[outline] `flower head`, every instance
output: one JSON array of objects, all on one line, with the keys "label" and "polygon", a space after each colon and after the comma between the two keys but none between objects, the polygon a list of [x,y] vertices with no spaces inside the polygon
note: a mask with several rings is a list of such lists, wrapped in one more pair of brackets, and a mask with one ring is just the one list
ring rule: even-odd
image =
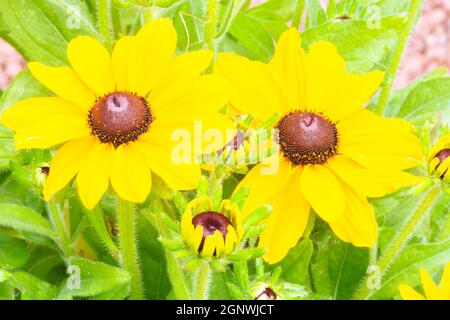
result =
[{"label": "flower head", "polygon": [[240,213],[236,204],[232,204],[227,200],[222,201],[221,207],[217,212],[212,209],[213,205],[211,199],[207,197],[202,197],[193,200],[187,206],[183,215],[181,223],[181,229],[182,237],[189,246],[204,257],[221,257],[230,254],[234,249],[237,244],[239,244],[243,236],[242,223],[240,219]]},{"label": "flower head", "polygon": [[450,182],[450,134],[443,137],[434,145],[429,154],[428,160],[429,162],[429,169],[430,173],[435,175],[441,179],[446,182]]},{"label": "flower head", "polygon": [[[363,108],[378,88],[383,78],[383,72],[375,71],[362,75],[350,74],[345,68],[345,62],[334,45],[322,40],[311,45],[308,52],[302,49],[298,30],[290,29],[281,36],[272,60],[265,64],[227,53],[220,54],[215,69],[217,73],[228,79],[233,88],[230,104],[242,114],[253,115],[255,127],[278,114],[278,119],[272,127],[278,131],[279,154],[270,157],[253,168],[237,187],[250,187],[250,194],[243,210],[244,218],[256,207],[269,202],[273,207],[273,212],[265,222],[267,227],[260,235],[260,245],[269,249],[263,258],[270,263],[279,262],[298,241],[306,227],[311,208],[328,223],[339,238],[356,246],[370,247],[375,244],[378,234],[378,226],[373,209],[366,197],[380,197],[416,183],[417,179],[403,170],[415,167],[421,157],[421,147],[418,138],[412,134],[414,127],[407,122],[399,119],[385,119]],[[273,171],[266,168],[278,168]]]},{"label": "flower head", "polygon": [[[57,152],[50,165],[51,169],[44,188],[44,196],[47,201],[75,177],[81,199],[87,208],[94,208],[110,185],[120,197],[131,202],[143,202],[152,188],[152,173],[162,178],[169,187],[178,190],[188,190],[197,188],[201,173],[199,164],[173,161],[172,150],[175,144],[171,136],[177,129],[190,133],[190,141],[194,143],[194,122],[202,121],[203,129],[213,128],[225,131],[233,126],[233,122],[217,112],[228,100],[228,85],[216,76],[200,74],[209,66],[213,53],[204,50],[175,56],[177,36],[171,21],[167,19],[157,19],[144,26],[136,36],[126,36],[117,41],[111,55],[101,43],[88,36],[80,36],[69,43],[67,53],[71,67],[49,67],[37,62],[30,63],[29,67],[33,75],[57,96],[34,98],[19,102],[4,113],[1,120],[8,127],[15,131],[15,144],[18,149],[45,148],[58,148]],[[217,150],[224,145],[217,144]]]},{"label": "flower head", "polygon": [[446,266],[443,273],[440,285],[439,287],[435,284],[433,280],[424,268],[420,268],[420,276],[424,291],[424,295],[420,294],[408,285],[402,285],[399,287],[400,293],[403,299],[408,300],[450,300],[450,261]]}]

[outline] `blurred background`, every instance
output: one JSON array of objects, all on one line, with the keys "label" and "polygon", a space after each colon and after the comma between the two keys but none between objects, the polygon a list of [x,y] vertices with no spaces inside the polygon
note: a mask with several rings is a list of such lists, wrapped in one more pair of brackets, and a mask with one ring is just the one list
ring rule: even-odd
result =
[{"label": "blurred background", "polygon": [[[407,50],[398,76],[396,82],[396,87],[400,88],[406,85],[412,80],[425,73],[437,67],[445,67],[450,69],[450,0],[426,0],[423,14],[412,37]],[[6,42],[0,38],[0,89],[4,90],[14,76],[24,68],[26,64],[19,54]],[[253,0],[256,5],[264,0]],[[320,0],[325,4],[328,0]]]}]

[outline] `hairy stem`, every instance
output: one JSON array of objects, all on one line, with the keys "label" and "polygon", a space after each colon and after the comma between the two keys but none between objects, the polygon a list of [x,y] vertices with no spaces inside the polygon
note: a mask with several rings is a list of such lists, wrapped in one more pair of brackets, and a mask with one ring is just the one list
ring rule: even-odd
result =
[{"label": "hairy stem", "polygon": [[118,199],[118,225],[122,267],[129,272],[131,279],[131,286],[130,299],[135,300],[140,300],[144,299],[142,280],[139,264],[139,261],[137,248],[137,244],[135,208],[134,204],[121,199]]},{"label": "hairy stem", "polygon": [[412,0],[409,10],[408,15],[408,21],[406,26],[403,32],[400,36],[397,45],[392,54],[388,69],[385,76],[385,79],[380,95],[376,109],[376,112],[380,115],[384,115],[386,110],[394,83],[408,39],[412,32],[415,26],[422,9],[423,0]]},{"label": "hairy stem", "polygon": [[209,285],[211,274],[209,263],[210,262],[204,261],[202,263],[194,275],[193,282],[193,295],[195,300],[208,300]]},{"label": "hairy stem", "polygon": [[305,0],[297,0],[297,3],[296,10],[295,10],[292,22],[292,27],[297,29],[297,31],[300,27],[303,14],[305,6]]},{"label": "hairy stem", "polygon": [[206,21],[204,35],[206,44],[209,50],[216,52],[216,43],[215,39],[217,30],[218,6],[218,0],[208,0],[207,3]]},{"label": "hairy stem", "polygon": [[[188,287],[185,280],[182,270],[179,265],[173,254],[168,250],[164,248],[166,259],[167,266],[169,277],[173,290],[174,295],[177,300],[190,300],[191,298]],[[164,213],[160,212],[156,214],[156,226],[162,236],[169,239],[170,235],[163,224],[161,215]]]},{"label": "hairy stem", "polygon": [[60,206],[60,205],[56,200],[52,199],[48,204],[48,209],[49,217],[53,227],[57,234],[60,247],[65,257],[67,258],[73,255],[74,251],[71,245],[70,231],[68,226],[67,226],[63,211]]},{"label": "hairy stem", "polygon": [[113,31],[112,5],[112,0],[97,0],[97,15],[100,33],[104,38],[107,49],[112,49]]},{"label": "hairy stem", "polygon": [[[413,214],[409,218],[401,230],[394,237],[385,250],[383,254],[376,264],[378,268],[381,281],[391,265],[399,255],[416,229],[431,210],[441,194],[440,188],[438,186],[434,186],[427,194]],[[374,292],[371,289],[368,284],[368,276],[361,283],[353,297],[356,300],[364,300],[369,299]]]}]

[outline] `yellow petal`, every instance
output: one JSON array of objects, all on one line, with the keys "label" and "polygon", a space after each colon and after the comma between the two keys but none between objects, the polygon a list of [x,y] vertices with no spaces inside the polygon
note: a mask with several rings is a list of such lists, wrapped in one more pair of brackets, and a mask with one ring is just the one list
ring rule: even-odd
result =
[{"label": "yellow petal", "polygon": [[110,165],[114,155],[114,148],[109,144],[98,143],[94,148],[85,161],[80,171],[77,176],[77,184],[80,198],[84,205],[88,209],[93,209],[98,203],[107,189],[109,184]]},{"label": "yellow petal", "polygon": [[428,301],[429,300],[434,300],[439,299],[440,294],[439,293],[439,289],[436,285],[431,277],[424,268],[420,268],[420,275],[425,295]]},{"label": "yellow petal", "polygon": [[150,140],[160,144],[172,152],[176,152],[177,146],[183,145],[183,149],[188,149],[190,155],[202,155],[211,153],[223,148],[229,142],[234,138],[236,131],[233,121],[227,117],[218,113],[208,112],[179,112],[174,114],[159,116],[152,124],[149,133],[141,137],[144,140]]},{"label": "yellow petal", "polygon": [[118,40],[114,48],[112,55],[112,64],[116,85],[116,89],[120,91],[125,91],[129,89],[128,74],[129,68],[131,64],[130,60],[132,52],[135,50],[134,47],[136,42],[135,37],[130,36],[126,36]]},{"label": "yellow petal", "polygon": [[36,79],[57,95],[71,102],[84,110],[89,110],[93,105],[96,98],[94,92],[89,88],[86,85],[75,73],[70,67],[60,67],[58,68],[47,66],[37,62],[33,62],[28,65],[31,72]]},{"label": "yellow petal", "polygon": [[274,156],[273,157],[264,162],[257,165],[248,173],[235,189],[237,191],[244,187],[249,187],[249,195],[245,203],[245,205],[242,211],[242,219],[244,219],[256,209],[264,205],[269,204],[273,200],[273,196],[285,185],[288,180],[291,173],[291,163],[282,157],[278,157]]},{"label": "yellow petal", "polygon": [[194,231],[192,238],[192,245],[194,250],[197,251],[198,251],[199,248],[202,240],[203,238],[203,227],[201,226],[197,226]]},{"label": "yellow petal", "polygon": [[88,36],[79,36],[69,43],[67,52],[69,61],[77,75],[95,92],[97,96],[102,96],[115,90],[115,84],[110,54],[102,44],[93,38]]},{"label": "yellow petal", "polygon": [[226,236],[225,243],[225,254],[227,254],[231,253],[234,249],[235,245],[238,241],[238,237],[236,232],[234,228],[230,225],[227,228],[228,231]]},{"label": "yellow petal", "polygon": [[216,230],[214,234],[216,244],[215,253],[216,251],[216,256],[219,257],[223,256],[225,250],[225,246],[224,239],[220,232]]},{"label": "yellow petal", "polygon": [[345,207],[345,197],[340,183],[334,174],[324,166],[320,165],[308,165],[305,168],[300,180],[300,187],[303,194],[317,214],[323,219],[328,222],[336,220],[341,217]]},{"label": "yellow petal", "polygon": [[365,167],[372,169],[384,169],[389,168],[393,170],[403,170],[417,166],[417,162],[422,158],[422,151],[421,144],[418,138],[411,133],[413,128],[410,124],[403,120],[397,119],[384,119],[367,110],[361,110],[354,113],[337,124],[337,128],[339,133],[339,153],[346,155]]},{"label": "yellow petal", "polygon": [[230,101],[233,107],[240,111],[240,114],[251,114],[258,120],[263,123],[277,113],[286,113],[289,109],[287,97],[281,85],[270,72],[267,66],[260,62],[251,61],[246,58],[230,53],[220,53],[215,66],[215,73],[223,77],[228,80],[232,88],[232,93]]},{"label": "yellow petal", "polygon": [[262,223],[266,225],[266,229],[261,233],[259,247],[266,247],[268,250],[263,257],[265,261],[271,264],[277,263],[285,257],[291,248],[295,246],[303,234],[307,224],[310,210],[310,206],[299,190],[300,178],[303,168],[299,166],[294,171],[289,180],[273,199],[273,210],[268,219]]},{"label": "yellow petal", "polygon": [[416,292],[414,289],[407,285],[400,285],[399,287],[400,293],[403,299],[406,300],[425,300],[424,296]]},{"label": "yellow petal", "polygon": [[133,142],[128,144],[119,146],[114,152],[110,176],[111,184],[120,197],[128,201],[138,203],[144,202],[150,192],[152,183],[151,178],[151,173],[139,148]]},{"label": "yellow petal", "polygon": [[346,205],[345,209],[341,217],[334,221],[329,222],[330,226],[339,238],[344,241],[349,242],[358,247],[373,247],[377,241],[378,233],[378,226],[373,208],[364,196],[353,190],[344,184],[341,184],[345,194]]},{"label": "yellow petal", "polygon": [[21,101],[11,107],[3,113],[1,120],[4,125],[16,131],[15,140],[17,149],[36,148],[49,148],[67,141],[87,136],[91,133],[87,125],[87,113],[64,99],[55,97],[49,97],[47,98],[33,98]]},{"label": "yellow petal", "polygon": [[305,53],[301,46],[301,40],[298,30],[291,28],[283,33],[280,38],[276,47],[274,57],[269,63],[269,67],[276,78],[285,90],[288,98],[288,104],[286,107],[289,109],[301,109],[307,107],[305,99],[306,87],[310,85],[306,83],[305,74]]},{"label": "yellow petal", "polygon": [[338,95],[340,89],[339,86],[344,74],[345,63],[343,59],[339,54],[335,46],[329,42],[319,41],[312,44],[306,57],[306,91],[305,95],[306,99],[306,106],[309,110],[313,110],[317,112],[323,112],[329,107],[331,108],[332,99]]},{"label": "yellow petal", "polygon": [[158,117],[167,117],[193,114],[211,112],[216,113],[225,106],[229,99],[229,84],[220,77],[212,75],[200,76],[195,79],[191,79],[190,83],[183,83],[169,88],[155,98],[152,93],[148,99],[152,108]]},{"label": "yellow petal", "polygon": [[201,175],[200,165],[195,164],[175,163],[172,159],[172,150],[170,146],[165,146],[156,140],[154,141],[151,140],[147,141],[141,139],[137,145],[140,149],[144,156],[147,164],[154,173],[164,180],[169,187],[176,190],[191,190],[197,188]]},{"label": "yellow petal", "polygon": [[211,235],[206,237],[204,243],[201,254],[204,257],[211,257],[213,256],[216,245],[216,237],[213,235]]},{"label": "yellow petal", "polygon": [[75,177],[75,176],[83,165],[96,143],[96,139],[91,136],[69,142],[59,149],[55,156],[52,160],[50,166],[50,172],[45,184],[44,191],[44,196],[46,201],[49,201],[52,196],[61,189]]},{"label": "yellow petal", "polygon": [[346,73],[337,81],[336,90],[337,90],[332,97],[331,94],[326,101],[326,113],[329,118],[335,121],[342,119],[348,116],[362,108],[367,103],[377,90],[383,80],[384,73],[380,71],[374,71],[363,75],[358,75]]},{"label": "yellow petal", "polygon": [[187,53],[176,56],[174,61],[164,78],[156,86],[151,92],[151,96],[155,99],[161,94],[162,94],[169,88],[182,85],[190,84],[190,81],[195,80],[201,73],[207,69],[210,64],[214,54],[211,51],[205,50],[196,51]]},{"label": "yellow petal", "polygon": [[135,45],[134,50],[130,55],[130,62],[128,73],[129,90],[136,92],[142,96],[146,96],[163,78],[173,63],[177,40],[177,34],[170,19],[157,19],[148,23],[140,30],[135,39]]},{"label": "yellow petal", "polygon": [[192,238],[194,231],[194,227],[192,224],[192,217],[189,211],[188,211],[183,214],[181,222],[181,227],[182,237],[186,240],[188,240]]},{"label": "yellow petal", "polygon": [[346,156],[337,155],[327,162],[326,166],[350,186],[355,189],[370,197],[381,197],[389,193],[392,193],[403,187],[407,187],[420,182],[421,178],[401,171],[395,171],[389,168],[385,168],[384,170],[378,169],[373,170],[364,168]]}]

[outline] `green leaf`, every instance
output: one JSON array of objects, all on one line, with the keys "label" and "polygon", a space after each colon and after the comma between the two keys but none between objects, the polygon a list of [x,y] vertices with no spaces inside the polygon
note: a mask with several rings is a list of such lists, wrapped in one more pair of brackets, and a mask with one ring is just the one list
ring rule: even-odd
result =
[{"label": "green leaf", "polygon": [[316,26],[324,22],[326,18],[325,13],[321,5],[319,0],[306,0],[307,16],[308,16],[309,26]]},{"label": "green leaf", "polygon": [[0,8],[1,16],[0,25],[1,35],[14,45],[23,55],[29,61],[37,61],[52,65],[62,65],[67,63],[66,48],[68,42],[76,36],[82,34],[90,35],[101,39],[95,28],[91,15],[85,2],[74,0],[0,0]]},{"label": "green leaf", "polygon": [[178,49],[183,52],[201,49],[204,43],[204,35],[206,11],[206,0],[187,0],[181,5],[180,5],[174,17],[174,25],[177,31],[178,37]]},{"label": "green leaf", "polygon": [[420,124],[429,119],[435,117],[437,113],[444,113],[450,111],[450,77],[442,78],[432,79],[419,84],[411,91],[400,109],[398,116],[406,119],[416,124]]},{"label": "green leaf", "polygon": [[26,231],[37,234],[52,238],[56,237],[55,233],[51,228],[50,223],[43,217],[36,212],[29,208],[14,204],[0,203],[0,225],[14,229],[18,231]]},{"label": "green leaf", "polygon": [[296,1],[290,0],[273,0],[240,12],[235,17],[229,29],[229,34],[224,39],[220,45],[221,51],[230,51],[247,56],[252,59],[266,62],[272,57],[275,47],[274,43],[287,28],[289,21],[292,17],[296,7]]},{"label": "green leaf", "polygon": [[[448,71],[446,68],[436,68],[430,72],[414,81],[407,86],[395,92],[392,96],[389,102],[388,107],[386,111],[386,117],[396,117],[400,109],[408,96],[416,87],[422,83],[432,79],[441,78],[447,75]],[[375,103],[369,107],[372,111],[376,107]]]},{"label": "green leaf", "polygon": [[282,278],[287,281],[291,283],[300,284],[305,286],[308,282],[309,272],[309,266],[312,256],[314,248],[311,240],[301,240],[295,247],[291,249],[286,257],[282,261],[278,263],[273,266],[275,268],[280,267],[282,270]]},{"label": "green leaf", "polygon": [[14,290],[10,285],[8,282],[0,282],[0,301],[3,300],[14,300]]},{"label": "green leaf", "polygon": [[417,286],[420,282],[419,269],[421,267],[425,268],[430,274],[440,271],[445,264],[450,260],[450,240],[444,242],[432,244],[418,244],[410,246],[404,249],[401,254],[392,265],[382,280],[381,288],[372,294],[371,299],[389,299],[399,295],[398,288],[400,284],[407,284],[413,287]]},{"label": "green leaf", "polygon": [[316,27],[311,28],[305,31],[302,35],[303,42],[306,47],[319,40],[324,40],[329,41],[336,45],[340,54],[345,58],[347,70],[354,72],[362,73],[376,69],[386,70],[385,62],[392,48],[396,43],[401,30],[405,27],[406,21],[404,17],[393,16],[380,19],[380,28],[371,27],[365,20],[358,20],[331,21]]},{"label": "green leaf", "polygon": [[17,75],[15,79],[11,82],[7,89],[2,96],[0,100],[0,115],[7,108],[11,106],[17,102],[28,98],[37,97],[41,97],[50,96],[51,92],[38,82],[32,75],[29,69],[25,69]]},{"label": "green leaf", "polygon": [[247,231],[250,227],[255,225],[266,219],[270,214],[272,212],[272,208],[269,204],[264,206],[260,207],[255,210],[245,219],[243,223],[243,227],[244,231]]},{"label": "green leaf", "polygon": [[349,244],[344,243],[339,240],[336,240],[319,249],[314,256],[311,265],[312,283],[313,291],[321,297],[326,297],[336,299],[349,299],[366,272],[368,264],[368,250],[363,248],[356,248]]},{"label": "green leaf", "polygon": [[15,149],[13,137],[13,132],[10,130],[5,128],[0,125],[0,170],[8,168],[10,162],[14,160],[19,161],[23,160],[22,154]]},{"label": "green leaf", "polygon": [[55,299],[57,291],[56,287],[31,274],[24,272],[9,272],[9,280],[12,286],[18,289],[22,294],[22,300],[46,300]]},{"label": "green leaf", "polygon": [[61,296],[86,297],[95,296],[122,287],[130,283],[130,275],[126,271],[101,262],[94,262],[78,257],[74,257],[69,259],[68,265],[75,271],[71,276],[76,277],[79,275],[79,287],[75,286],[77,279],[72,283],[69,279],[66,285],[62,289]]},{"label": "green leaf", "polygon": [[[169,293],[171,285],[168,276],[167,266],[164,249],[158,239],[159,235],[156,229],[140,214],[138,221],[139,229],[139,250],[145,294],[147,299],[165,299]],[[168,252],[168,256],[173,253]]]},{"label": "green leaf", "polygon": [[15,238],[10,237],[4,234],[0,233],[0,267],[4,269],[9,270],[16,269],[21,267],[27,262],[29,255],[29,251],[27,243],[25,241]]}]

